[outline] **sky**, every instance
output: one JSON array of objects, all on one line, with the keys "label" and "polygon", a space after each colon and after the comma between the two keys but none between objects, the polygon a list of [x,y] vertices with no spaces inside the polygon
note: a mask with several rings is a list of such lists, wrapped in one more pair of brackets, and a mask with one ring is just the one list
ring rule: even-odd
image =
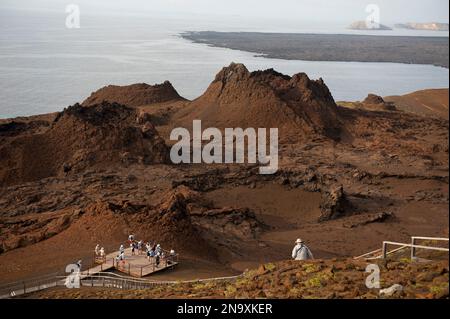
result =
[{"label": "sky", "polygon": [[12,8],[26,10],[53,11],[62,11],[68,3],[78,4],[84,13],[125,14],[154,15],[176,15],[223,16],[233,16],[243,18],[253,18],[302,19],[308,21],[338,22],[364,20],[368,14],[365,10],[367,5],[372,3],[379,6],[381,23],[424,22],[449,22],[449,0],[311,0],[179,0],[0,0],[0,9]]}]

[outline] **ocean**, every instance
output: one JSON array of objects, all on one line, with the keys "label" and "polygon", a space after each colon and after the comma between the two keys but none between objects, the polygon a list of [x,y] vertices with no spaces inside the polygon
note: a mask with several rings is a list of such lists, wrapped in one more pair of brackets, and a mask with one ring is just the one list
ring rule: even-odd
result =
[{"label": "ocean", "polygon": [[[271,68],[289,75],[304,71],[313,79],[322,77],[336,100],[362,100],[369,92],[384,96],[402,94],[422,89],[448,87],[449,69],[427,65],[410,65],[394,63],[324,62],[292,61],[256,57],[250,53],[192,43],[179,37],[180,32],[205,30],[224,31],[257,31],[323,33],[356,33],[345,29],[345,25],[316,27],[303,23],[272,23],[265,21],[242,21],[236,18],[222,19],[191,16],[182,17],[169,15],[153,17],[125,15],[81,15],[81,29],[68,29],[65,25],[66,15],[62,9],[60,13],[52,12],[2,10],[0,16],[0,119],[59,111],[72,104],[82,101],[94,91],[108,84],[123,85],[137,83],[157,84],[169,80],[181,95],[191,100],[202,94],[219,70],[233,62],[243,63],[251,70]],[[387,34],[404,35],[441,35],[448,36],[448,32],[417,32],[405,30],[397,30]]]}]

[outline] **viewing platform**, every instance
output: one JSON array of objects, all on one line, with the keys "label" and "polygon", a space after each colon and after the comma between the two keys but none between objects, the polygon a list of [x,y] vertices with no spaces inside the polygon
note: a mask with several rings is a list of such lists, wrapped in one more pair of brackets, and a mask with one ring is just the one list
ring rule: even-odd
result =
[{"label": "viewing platform", "polygon": [[158,266],[156,261],[156,257],[150,257],[150,261],[144,251],[138,254],[137,250],[133,256],[130,248],[125,248],[125,260],[117,260],[117,256],[119,255],[119,251],[108,254],[104,257],[94,256],[94,263],[95,265],[81,272],[81,279],[103,272],[110,270],[117,270],[128,275],[141,278],[150,275],[150,274],[175,267],[178,263],[178,254],[172,255],[166,255],[165,257],[161,257]]}]

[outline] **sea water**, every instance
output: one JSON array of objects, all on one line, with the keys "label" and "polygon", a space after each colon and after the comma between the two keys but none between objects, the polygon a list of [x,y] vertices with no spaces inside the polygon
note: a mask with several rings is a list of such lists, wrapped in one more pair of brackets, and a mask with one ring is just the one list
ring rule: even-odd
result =
[{"label": "sea water", "polygon": [[[337,28],[331,28],[269,23],[244,23],[240,20],[223,20],[211,18],[159,16],[155,17],[116,15],[81,16],[81,28],[68,30],[65,25],[66,12],[54,13],[34,11],[5,10],[0,12],[0,118],[31,115],[59,111],[72,104],[82,101],[94,91],[108,84],[124,85],[144,82],[150,84],[161,83],[168,79],[181,95],[191,100],[202,94],[219,70],[233,62],[244,63],[249,70],[273,68],[280,72],[291,75],[304,71],[313,79],[322,77],[336,100],[362,100],[369,92],[384,96],[402,94],[422,89],[448,87],[449,69],[427,65],[412,65],[393,63],[328,62],[294,61],[256,57],[251,53],[193,43],[180,37],[180,32],[205,30],[224,31],[252,31],[336,33]],[[405,31],[396,31],[403,35],[422,35]],[[355,33],[341,28],[338,33]]]}]

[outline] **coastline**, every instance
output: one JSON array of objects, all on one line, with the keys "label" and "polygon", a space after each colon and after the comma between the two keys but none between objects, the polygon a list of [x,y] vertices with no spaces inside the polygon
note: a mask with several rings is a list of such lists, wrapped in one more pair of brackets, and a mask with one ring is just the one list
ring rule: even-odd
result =
[{"label": "coastline", "polygon": [[[400,63],[404,64],[431,65],[448,69],[449,67],[448,58],[449,54],[448,37],[426,36],[397,36],[375,35],[331,34],[297,33],[242,32],[192,31],[186,31],[179,34],[180,37],[194,43],[205,44],[212,47],[217,47],[253,53],[259,57],[289,60],[342,62]],[[402,50],[392,50],[394,44],[400,46]],[[332,54],[329,49],[333,48]]]}]

